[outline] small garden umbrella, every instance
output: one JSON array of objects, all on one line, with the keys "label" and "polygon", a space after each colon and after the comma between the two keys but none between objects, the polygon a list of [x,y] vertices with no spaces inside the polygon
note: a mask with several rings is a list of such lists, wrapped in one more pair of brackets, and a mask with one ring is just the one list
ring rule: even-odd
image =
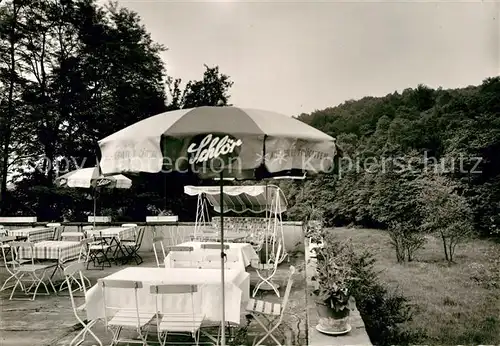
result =
[{"label": "small garden umbrella", "polygon": [[[292,117],[268,111],[233,107],[200,107],[162,113],[145,119],[123,129],[99,141],[101,156],[100,164],[103,174],[137,173],[142,172],[156,173],[161,172],[193,172],[203,179],[220,178],[220,196],[223,197],[223,179],[231,177],[238,179],[259,179],[276,176],[302,175],[309,173],[327,172],[332,170],[337,151],[334,138]],[[221,232],[222,330],[222,345],[225,345],[224,260],[224,243],[223,210],[221,210]]]},{"label": "small garden umbrella", "polygon": [[61,187],[80,188],[91,188],[93,191],[93,204],[94,226],[95,228],[96,204],[96,191],[101,188],[116,188],[127,189],[131,187],[132,181],[128,178],[120,174],[108,176],[103,176],[100,171],[98,165],[97,167],[77,169],[61,176],[56,179],[56,184]]}]

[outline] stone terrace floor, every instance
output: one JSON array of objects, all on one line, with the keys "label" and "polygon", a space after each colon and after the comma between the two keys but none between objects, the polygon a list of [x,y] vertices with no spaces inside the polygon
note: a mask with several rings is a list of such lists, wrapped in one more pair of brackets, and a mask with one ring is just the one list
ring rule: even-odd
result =
[{"label": "stone terrace floor", "polygon": [[[17,300],[9,300],[10,289],[0,292],[0,346],[67,346],[81,328],[74,316],[67,291],[58,295],[44,296],[37,296],[36,301]],[[297,269],[289,303],[281,329],[283,333],[281,339],[284,345],[307,345],[307,316],[305,265],[303,253],[290,256],[290,263],[286,261],[279,266],[275,281],[281,284],[285,282],[289,265],[293,264]],[[242,327],[249,322],[248,335],[243,334],[243,338],[234,343],[227,342],[228,345],[251,345],[253,340],[253,334],[262,332],[256,322],[248,321],[242,309]],[[98,278],[104,277],[125,267],[113,265],[112,267],[101,270],[86,270],[86,275],[94,285]],[[111,335],[105,331],[103,323],[99,322],[92,329],[105,345],[110,345]],[[139,266],[146,267],[156,267],[153,252],[141,254],[145,262]],[[281,301],[272,291],[263,293],[261,297],[267,300]],[[259,278],[253,270],[249,269],[251,276],[251,290]],[[0,267],[0,284],[8,277],[5,268]],[[96,344],[89,334],[82,346],[91,346]],[[77,300],[77,304],[84,303],[80,293],[75,293],[80,296]],[[264,345],[274,344],[270,338]],[[279,291],[283,296],[284,290],[283,284]],[[274,335],[280,338],[280,333],[275,331]]]}]

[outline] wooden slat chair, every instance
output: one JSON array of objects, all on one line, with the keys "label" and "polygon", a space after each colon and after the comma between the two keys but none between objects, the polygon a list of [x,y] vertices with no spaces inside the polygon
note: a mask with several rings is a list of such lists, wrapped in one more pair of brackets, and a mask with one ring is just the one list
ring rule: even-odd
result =
[{"label": "wooden slat chair", "polygon": [[89,333],[97,342],[100,346],[104,346],[101,341],[91,330],[91,329],[95,324],[98,320],[93,320],[87,323],[84,322],[78,313],[80,312],[84,312],[86,308],[86,302],[82,305],[78,306],[75,301],[75,297],[71,288],[73,282],[77,281],[82,288],[83,292],[83,298],[86,294],[85,279],[83,272],[85,266],[84,262],[76,262],[71,264],[64,269],[65,282],[68,288],[70,286],[69,294],[74,315],[83,328],[70,342],[70,346],[79,345],[85,341],[86,334]]},{"label": "wooden slat chair", "polygon": [[[64,263],[64,267],[65,269],[78,263],[81,263],[84,268],[89,259],[88,253],[88,249],[89,245],[93,240],[90,238],[86,238],[80,241],[80,250],[79,255],[77,259],[69,262]],[[82,280],[80,280],[76,277],[71,280],[70,279],[71,283],[75,283],[79,286],[79,290],[84,290],[92,286],[90,281],[81,271]],[[67,280],[65,280],[60,286],[59,292],[63,291],[67,287],[72,287],[67,285]],[[84,286],[81,286],[81,282],[83,282]]]},{"label": "wooden slat chair", "polygon": [[255,260],[251,262],[252,268],[256,269],[256,272],[259,277],[260,281],[258,283],[255,287],[253,291],[252,297],[255,297],[259,289],[265,284],[269,285],[274,291],[279,298],[280,294],[278,290],[279,286],[278,284],[272,282],[272,279],[276,273],[279,263],[278,259],[280,258],[282,247],[281,243],[279,243],[274,261],[269,263],[261,263]]},{"label": "wooden slat chair", "polygon": [[[121,343],[135,343],[147,345],[147,337],[148,333],[147,326],[155,316],[155,312],[147,312],[140,309],[138,298],[138,290],[143,288],[142,282],[132,281],[99,279],[98,284],[102,287],[103,293],[103,300],[105,315],[105,323],[106,329],[112,333],[112,341],[111,346]],[[109,288],[115,289],[119,289],[128,296],[133,296],[133,307],[112,306],[107,304],[106,295]],[[134,339],[121,339],[120,334],[123,329],[131,329],[137,331],[140,340]],[[110,316],[110,311],[116,312]]]},{"label": "wooden slat chair", "polygon": [[134,238],[134,240],[125,240],[121,241],[121,244],[127,254],[127,258],[132,259],[136,262],[137,266],[144,262],[143,261],[142,257],[140,256],[138,252],[140,249],[144,235],[145,227],[139,227]]},{"label": "wooden slat chair", "polygon": [[[211,253],[213,254],[208,254],[204,256],[202,261],[200,264],[201,269],[221,269],[221,258],[220,254],[215,254]],[[231,270],[245,270],[242,267],[243,264],[239,262],[238,257],[233,255],[226,255],[224,263],[224,268]]]},{"label": "wooden slat chair", "polygon": [[60,223],[48,223],[46,227],[53,228],[53,239],[51,240],[57,241],[61,240],[61,233],[63,232],[64,228]]},{"label": "wooden slat chair", "polygon": [[171,268],[194,268],[198,267],[201,256],[198,260],[193,254],[194,248],[191,246],[168,246],[166,249],[169,254],[172,253],[170,257],[170,262],[169,264]]},{"label": "wooden slat chair", "polygon": [[[165,263],[166,253],[164,245],[164,237],[162,236],[158,236],[153,238],[153,248],[155,257],[157,264],[158,267],[164,267]],[[158,253],[157,246],[161,249],[161,258],[160,258]]]},{"label": "wooden slat chair", "polygon": [[[103,270],[107,262],[106,267],[111,267],[111,262],[107,255],[110,250],[111,250],[111,246],[107,243],[106,239],[102,236],[102,232],[99,232],[99,235],[94,235],[91,237],[92,241],[88,243],[87,250],[87,269],[89,269],[89,265],[92,260],[94,270],[95,268],[100,268],[95,264],[101,264],[100,269]],[[86,233],[84,226],[84,231],[86,235]]]},{"label": "wooden slat chair", "polygon": [[[199,341],[201,326],[204,320],[204,315],[195,313],[195,306],[193,294],[197,292],[197,285],[152,285],[150,288],[150,293],[156,296],[156,315],[158,339],[161,346],[166,345],[168,336],[170,335],[189,334],[194,338],[195,345],[199,345]],[[160,312],[161,299],[163,295],[189,295],[191,303],[191,313],[182,313]]]},{"label": "wooden slat chair", "polygon": [[93,226],[89,225],[91,226],[84,226],[83,225],[81,233],[80,231],[62,232],[61,234],[61,238],[62,240],[75,241],[80,241],[87,237],[87,232],[93,230]]},{"label": "wooden slat chair", "polygon": [[265,331],[265,335],[257,341],[257,335],[254,340],[253,345],[254,346],[262,345],[263,341],[270,337],[279,346],[283,346],[272,333],[277,330],[282,323],[285,311],[288,303],[291,290],[293,283],[293,276],[295,272],[295,266],[290,266],[288,281],[286,287],[284,296],[281,303],[277,303],[264,300],[250,299],[247,305],[246,310]]},{"label": "wooden slat chair", "polygon": [[[134,241],[136,236],[137,238],[138,225],[134,223],[124,223],[126,224],[122,224],[121,227],[126,228],[134,228],[134,239],[133,237]],[[132,240],[130,239],[125,239],[128,240]]]},{"label": "wooden slat chair", "polygon": [[[23,263],[30,262],[27,260],[20,260],[15,258],[11,250],[9,243],[15,241],[17,237],[11,236],[4,236],[0,242],[0,248],[2,252],[3,263],[9,276],[4,282],[1,287],[0,292],[15,286],[7,286],[7,283],[16,278],[15,271],[15,266]],[[21,289],[25,289],[21,281]],[[9,254],[11,255],[9,259]]]},{"label": "wooden slat chair", "polygon": [[[208,243],[204,244],[201,244],[201,249],[208,250],[220,250],[221,248],[221,244],[219,243]],[[226,244],[223,246],[224,250],[228,250],[230,247],[230,245]]]},{"label": "wooden slat chair", "polygon": [[[35,264],[35,260],[33,256],[34,251],[32,242],[11,242],[10,244],[15,259],[20,258],[19,253],[19,248],[28,249],[30,256],[30,261],[25,263],[20,264],[15,260],[12,267],[16,283],[12,290],[9,300],[11,301],[18,285],[23,289],[22,279],[27,275],[28,275],[32,284],[27,288],[23,290],[27,295],[34,286],[35,289],[31,300],[35,300],[39,287],[43,286],[48,294],[45,295],[50,295],[50,291],[44,281],[47,270],[52,268],[56,265],[55,263],[47,264]],[[54,292],[57,293],[57,291],[49,276],[48,281]],[[41,276],[37,275],[41,272]]]}]

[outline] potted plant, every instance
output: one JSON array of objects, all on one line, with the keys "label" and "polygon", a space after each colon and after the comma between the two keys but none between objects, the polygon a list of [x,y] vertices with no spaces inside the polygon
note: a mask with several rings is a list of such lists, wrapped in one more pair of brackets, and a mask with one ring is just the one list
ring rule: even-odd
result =
[{"label": "potted plant", "polygon": [[349,264],[350,254],[348,246],[344,245],[339,247],[329,245],[327,241],[322,249],[318,247],[313,250],[316,254],[316,276],[312,277],[315,288],[313,292],[319,317],[319,322],[316,328],[321,332],[329,334],[342,334],[350,331],[349,318],[350,311],[349,307],[350,303],[350,294],[354,281],[356,281],[355,272]]},{"label": "potted plant", "polygon": [[317,247],[323,247],[323,241],[325,234],[323,227],[323,222],[322,213],[320,209],[318,209],[311,205],[311,206],[307,208],[306,214],[302,222],[302,226],[304,234],[305,242],[305,250],[308,257],[312,257],[312,250]]}]

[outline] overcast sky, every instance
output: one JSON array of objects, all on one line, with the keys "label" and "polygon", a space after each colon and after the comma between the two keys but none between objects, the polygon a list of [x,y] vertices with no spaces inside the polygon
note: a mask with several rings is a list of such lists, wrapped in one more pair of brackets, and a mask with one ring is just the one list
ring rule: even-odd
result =
[{"label": "overcast sky", "polygon": [[293,115],[337,105],[349,99],[356,99],[366,96],[380,96],[422,83],[434,87],[452,88],[480,84],[484,78],[498,75],[500,71],[500,40],[499,3],[490,1],[397,2],[393,1],[366,2],[328,1],[290,2],[276,1],[246,2],[235,0],[228,2],[133,1],[119,0],[119,4],[138,12],[153,39],[169,48],[163,56],[169,76],[200,80],[204,69],[203,64],[216,65],[234,81],[230,101],[237,106],[266,109]]}]

